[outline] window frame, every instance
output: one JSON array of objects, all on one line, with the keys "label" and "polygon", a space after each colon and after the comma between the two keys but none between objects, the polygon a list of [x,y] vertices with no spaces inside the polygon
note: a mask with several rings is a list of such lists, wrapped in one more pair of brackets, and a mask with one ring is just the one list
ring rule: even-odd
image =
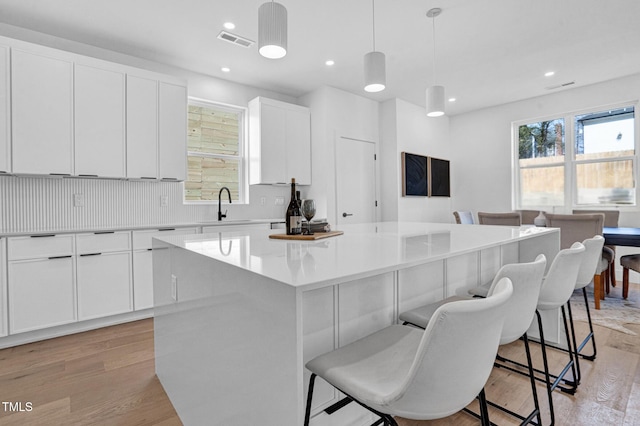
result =
[{"label": "window frame", "polygon": [[[224,159],[232,159],[238,161],[238,201],[234,201],[234,204],[249,204],[248,153],[248,107],[241,106],[214,101],[206,99],[188,96],[187,107],[191,105],[203,107],[213,108],[228,112],[238,113],[241,121],[239,128],[238,156],[223,154],[206,153],[194,151],[189,151],[188,143],[186,149],[186,154],[187,160],[190,155]],[[188,165],[187,167],[187,178],[183,187],[183,204],[188,205],[218,205],[218,200],[186,200],[186,183],[188,180]]]},{"label": "window frame", "polygon": [[[598,208],[635,212],[640,211],[640,171],[638,167],[639,146],[640,136],[638,132],[640,128],[639,107],[640,101],[634,100],[577,110],[565,113],[552,114],[523,120],[512,121],[512,205],[515,210],[527,209],[558,212]],[[547,167],[564,165],[564,205],[546,206],[534,205],[522,206],[521,202],[519,152],[519,126],[545,121],[563,119],[565,123],[565,144],[564,161],[545,164],[540,166],[531,166],[526,168]],[[634,107],[634,155],[628,156],[613,157],[605,159],[592,159],[580,160],[576,159],[575,118],[582,115],[610,109],[619,109],[626,107]],[[577,171],[578,165],[593,163],[602,163],[632,160],[635,186],[635,205],[610,204],[578,204]]]}]

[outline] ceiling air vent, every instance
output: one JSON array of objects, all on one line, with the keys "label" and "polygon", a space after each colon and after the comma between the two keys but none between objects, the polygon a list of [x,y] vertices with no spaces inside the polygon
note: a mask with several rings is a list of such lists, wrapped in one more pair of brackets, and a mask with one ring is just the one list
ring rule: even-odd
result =
[{"label": "ceiling air vent", "polygon": [[562,84],[546,87],[547,90],[552,90],[561,88],[573,85],[574,83],[575,85],[575,81],[570,81],[572,82],[567,82]]},{"label": "ceiling air vent", "polygon": [[254,41],[244,38],[226,31],[221,31],[216,38],[247,48],[254,44]]}]

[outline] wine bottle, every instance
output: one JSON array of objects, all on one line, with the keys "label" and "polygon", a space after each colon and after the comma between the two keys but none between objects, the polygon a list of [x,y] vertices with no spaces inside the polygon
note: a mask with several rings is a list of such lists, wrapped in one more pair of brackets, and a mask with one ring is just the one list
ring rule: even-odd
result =
[{"label": "wine bottle", "polygon": [[286,212],[286,231],[287,235],[298,235],[302,233],[302,216],[296,195],[295,178],[292,178],[291,183],[291,199]]}]

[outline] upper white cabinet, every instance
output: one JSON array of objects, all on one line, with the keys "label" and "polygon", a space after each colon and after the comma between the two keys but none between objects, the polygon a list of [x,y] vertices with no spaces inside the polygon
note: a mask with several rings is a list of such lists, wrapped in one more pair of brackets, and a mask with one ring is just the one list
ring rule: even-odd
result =
[{"label": "upper white cabinet", "polygon": [[70,60],[60,59],[35,52],[27,52],[14,47],[11,51],[11,86],[12,142],[13,172],[31,174],[56,174],[69,175],[73,173],[73,153],[72,149],[73,115],[73,64]]},{"label": "upper white cabinet", "polygon": [[187,92],[186,87],[167,83],[159,82],[159,142],[158,146],[159,152],[159,179],[186,180],[186,148],[187,126]]},{"label": "upper white cabinet", "polygon": [[295,178],[297,183],[303,185],[311,185],[311,154],[310,113],[308,108],[266,98],[258,97],[249,102],[250,164],[250,184],[274,184],[290,182],[291,178]]},{"label": "upper white cabinet", "polygon": [[158,99],[158,81],[131,75],[127,75],[127,91],[126,102],[127,120],[126,124],[127,144],[127,167],[126,176],[130,178],[141,178],[154,179],[158,177],[158,115],[157,111]]},{"label": "upper white cabinet", "polygon": [[104,177],[121,177],[125,175],[125,77],[123,73],[75,63],[75,118],[75,174],[80,176],[87,175],[92,175]]},{"label": "upper white cabinet", "polygon": [[11,158],[10,143],[11,139],[10,116],[10,89],[9,48],[0,44],[0,173],[6,173],[11,172]]},{"label": "upper white cabinet", "polygon": [[0,36],[0,173],[85,176],[115,178],[185,180],[186,174],[187,94],[186,82],[178,78],[7,38]]}]

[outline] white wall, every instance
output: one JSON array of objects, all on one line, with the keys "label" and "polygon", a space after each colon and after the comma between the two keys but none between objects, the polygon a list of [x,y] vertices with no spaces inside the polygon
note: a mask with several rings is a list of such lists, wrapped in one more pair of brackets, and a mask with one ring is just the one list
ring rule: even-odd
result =
[{"label": "white wall", "polygon": [[[405,152],[444,159],[452,160],[449,131],[449,118],[445,116],[436,118],[427,117],[424,108],[399,99],[393,99],[382,103],[380,118],[382,139],[381,146],[382,190],[382,220],[442,222],[453,222],[451,211],[452,198],[447,197],[402,197],[401,160],[401,153]],[[454,180],[458,164],[451,160],[451,180]],[[452,197],[457,195],[452,185]]]},{"label": "white wall", "polygon": [[[512,142],[511,123],[516,121],[563,114],[568,112],[584,110],[595,110],[615,103],[637,101],[640,97],[640,74],[593,85],[560,91],[544,96],[484,109],[451,117],[450,126],[452,160],[456,163],[452,191],[455,195],[452,207],[455,210],[487,211],[496,212],[512,210]],[[640,226],[640,216],[636,211],[621,211],[620,226]]]},{"label": "white wall", "polygon": [[[5,24],[0,24],[0,35],[75,53],[175,76],[187,80],[189,96],[245,107],[251,99],[261,96],[293,103],[298,103],[296,99],[286,95],[250,86],[243,85],[174,67],[145,60],[96,47],[63,39]],[[289,196],[288,188],[268,185],[249,186],[249,204],[242,205],[236,204],[224,205],[223,210],[228,208],[228,220],[252,218],[284,218],[285,211]],[[149,207],[151,216],[173,222],[202,221],[217,218],[217,205],[183,205],[181,196],[172,196],[169,200],[169,206],[160,211],[159,203],[152,202]],[[96,181],[87,181],[82,184],[86,199],[127,199],[137,192],[140,184],[126,182],[116,185],[102,185]],[[52,182],[39,184],[35,180],[21,181],[16,178],[2,181],[2,189],[8,194],[16,194],[24,188],[31,185],[44,188],[50,186]],[[145,193],[154,200],[156,195],[170,191],[172,195],[181,193],[181,190],[145,186]],[[54,183],[57,193],[67,193],[78,184],[67,180],[62,180]],[[45,203],[42,208],[44,214],[63,214],[56,210],[61,202],[53,200],[48,204],[41,199],[38,203]],[[274,205],[277,196],[284,196],[285,206]],[[46,223],[46,217],[34,217],[34,227],[38,223]],[[108,220],[99,222],[105,226],[109,225]],[[10,224],[15,222],[7,219],[2,223]],[[2,232],[12,232],[15,230],[4,228]],[[264,196],[265,204],[261,206],[261,200]],[[166,215],[167,210],[171,211],[171,215]],[[169,185],[182,185],[180,182]],[[111,226],[121,226],[115,223]],[[162,225],[163,222],[153,224]],[[11,203],[11,198],[6,202]]]},{"label": "white wall", "polygon": [[[336,210],[335,190],[336,186],[335,171],[335,146],[336,140],[339,136],[373,142],[377,145],[379,140],[378,110],[379,106],[378,102],[341,90],[325,86],[300,98],[300,103],[311,108],[312,126],[312,184],[310,188],[301,187],[302,196],[315,199],[317,203],[317,218],[326,217],[330,223],[335,224],[337,215]],[[376,176],[381,176],[379,170]],[[379,179],[377,185],[379,189]]]}]

